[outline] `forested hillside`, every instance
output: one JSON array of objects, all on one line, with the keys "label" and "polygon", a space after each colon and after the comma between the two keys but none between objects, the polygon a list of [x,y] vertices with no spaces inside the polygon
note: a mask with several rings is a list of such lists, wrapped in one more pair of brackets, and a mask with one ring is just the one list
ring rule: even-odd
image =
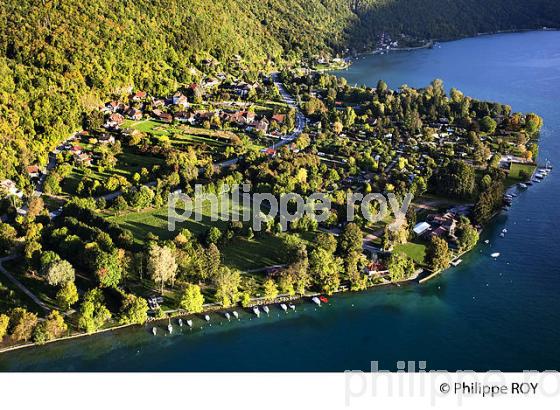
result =
[{"label": "forested hillside", "polygon": [[0,155],[3,160],[0,177],[17,177],[23,166],[36,160],[46,162],[46,150],[79,126],[83,113],[92,110],[111,93],[124,93],[132,87],[158,94],[174,91],[179,84],[198,80],[204,71],[232,71],[252,79],[259,70],[266,70],[287,61],[325,51],[340,52],[346,48],[361,49],[371,46],[380,32],[405,33],[415,36],[449,38],[481,31],[556,25],[560,17],[557,0],[213,0],[146,0],[124,1],[95,0],[4,0],[0,6]]}]

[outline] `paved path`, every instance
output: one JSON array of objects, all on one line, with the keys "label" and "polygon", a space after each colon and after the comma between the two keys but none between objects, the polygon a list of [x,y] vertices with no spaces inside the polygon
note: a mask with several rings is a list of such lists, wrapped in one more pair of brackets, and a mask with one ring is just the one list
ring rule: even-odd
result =
[{"label": "paved path", "polygon": [[30,291],[18,280],[9,272],[2,266],[3,262],[12,260],[18,257],[18,255],[11,255],[1,258],[0,259],[0,272],[6,276],[9,280],[23,292],[28,296],[39,306],[46,311],[50,311],[50,308],[43,302],[34,294]]}]

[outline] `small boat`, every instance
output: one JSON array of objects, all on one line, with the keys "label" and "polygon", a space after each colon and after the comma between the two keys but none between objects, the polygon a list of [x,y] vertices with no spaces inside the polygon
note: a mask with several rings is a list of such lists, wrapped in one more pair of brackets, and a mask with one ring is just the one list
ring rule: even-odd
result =
[{"label": "small boat", "polygon": [[238,313],[235,311],[232,312],[232,313],[235,318],[238,319],[239,317]]},{"label": "small boat", "polygon": [[286,312],[288,308],[286,304],[282,303],[280,306],[282,310]]},{"label": "small boat", "polygon": [[192,320],[187,320],[187,322],[186,322],[189,327],[192,327],[193,323]]},{"label": "small boat", "polygon": [[290,309],[294,311],[296,310],[296,306],[294,304],[290,304],[289,307]]},{"label": "small boat", "polygon": [[210,316],[209,315],[205,315],[205,317],[204,317],[207,322],[211,321],[210,320]]},{"label": "small boat", "polygon": [[319,299],[322,303],[328,303],[328,299],[324,296],[320,296]]},{"label": "small boat", "polygon": [[179,318],[178,321],[179,326],[182,327],[183,326],[183,322],[181,318]]},{"label": "small boat", "polygon": [[170,322],[167,327],[169,333],[171,334],[173,331],[173,327]]},{"label": "small boat", "polygon": [[267,315],[269,314],[269,310],[268,306],[264,305],[266,306],[263,306],[263,310]]},{"label": "small boat", "polygon": [[489,244],[490,241],[488,239],[484,241],[485,244]]},{"label": "small boat", "polygon": [[527,181],[525,184],[528,186],[532,186],[533,184],[533,182],[531,181]]},{"label": "small boat", "polygon": [[503,238],[505,237],[505,234],[504,233],[500,233],[500,235],[499,236]]},{"label": "small boat", "polygon": [[225,314],[226,319],[229,321],[230,319],[230,315],[227,311]]},{"label": "small boat", "polygon": [[519,186],[519,187],[523,189],[527,189],[528,187],[528,185],[524,183],[520,183]]},{"label": "small boat", "polygon": [[492,253],[490,256],[493,258],[496,258],[500,256],[500,253],[498,252],[494,252],[496,253]]},{"label": "small boat", "polygon": [[321,301],[320,300],[318,297],[314,297],[312,298],[312,302],[313,302],[319,306],[321,305]]},{"label": "small boat", "polygon": [[504,234],[508,232],[508,231],[505,227],[503,230],[502,228],[502,233],[504,233]]},{"label": "small boat", "polygon": [[153,335],[155,336],[157,333],[157,328],[155,327],[153,327],[152,330]]},{"label": "small boat", "polygon": [[252,308],[254,314],[258,317],[260,317],[260,311],[258,307],[256,306],[254,306],[253,309]]}]

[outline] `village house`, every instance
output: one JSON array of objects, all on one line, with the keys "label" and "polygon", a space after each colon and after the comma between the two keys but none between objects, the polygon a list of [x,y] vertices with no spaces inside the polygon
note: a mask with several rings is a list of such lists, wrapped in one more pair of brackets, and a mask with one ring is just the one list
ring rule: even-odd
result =
[{"label": "village house", "polygon": [[9,179],[6,179],[0,182],[0,191],[3,195],[8,196],[15,196],[19,198],[23,198],[23,192],[18,189],[14,181],[13,181]]},{"label": "village house", "polygon": [[77,164],[84,166],[91,166],[92,164],[93,159],[91,157],[88,153],[82,153],[75,155],[74,158]]},{"label": "village house", "polygon": [[116,128],[121,125],[124,121],[124,116],[118,113],[114,113],[109,116],[109,117],[105,125],[110,128]]},{"label": "village house", "polygon": [[164,100],[162,99],[154,99],[152,102],[152,108],[157,108],[164,107],[166,104]]},{"label": "village house", "polygon": [[283,124],[285,121],[286,115],[284,114],[274,114],[271,118],[272,121],[274,121],[279,124]]},{"label": "village house", "polygon": [[134,95],[133,93],[132,100],[135,101],[140,101],[144,100],[147,96],[147,93],[144,91],[137,91]]},{"label": "village house", "polygon": [[105,104],[105,106],[106,110],[110,112],[116,112],[119,108],[119,102],[117,101],[111,101]]},{"label": "village house", "polygon": [[137,121],[142,119],[142,112],[139,110],[131,107],[125,111],[125,116],[130,119],[132,120],[136,120]]},{"label": "village house", "polygon": [[102,134],[102,135],[98,137],[98,142],[101,144],[113,144],[115,141],[115,139],[113,135],[107,134]]},{"label": "village house", "polygon": [[194,113],[186,111],[178,111],[177,113],[176,111],[174,118],[178,121],[184,123],[188,123],[193,126],[196,122],[196,117]]},{"label": "village house", "polygon": [[265,133],[269,132],[268,131],[268,128],[270,124],[266,117],[262,117],[262,118],[254,122],[253,125],[255,129],[255,130],[264,132]]},{"label": "village house", "polygon": [[40,167],[37,165],[31,165],[26,167],[26,171],[29,177],[32,178],[37,178],[40,176],[41,172]]},{"label": "village house", "polygon": [[183,107],[183,108],[187,108],[189,107],[189,103],[187,98],[182,92],[178,91],[173,95],[172,99],[172,103],[175,105],[179,105]]}]

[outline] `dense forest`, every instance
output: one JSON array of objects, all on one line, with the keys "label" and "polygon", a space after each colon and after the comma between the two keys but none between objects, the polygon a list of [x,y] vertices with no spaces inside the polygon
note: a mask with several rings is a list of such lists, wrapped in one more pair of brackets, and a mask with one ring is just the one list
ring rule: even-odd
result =
[{"label": "dense forest", "polygon": [[[0,176],[18,179],[23,166],[38,160],[45,164],[47,150],[80,126],[84,113],[94,109],[111,94],[124,94],[135,88],[161,95],[175,90],[178,85],[200,80],[203,73],[235,72],[249,79],[254,78],[260,70],[270,70],[283,63],[323,52],[342,52],[348,49],[371,48],[380,32],[403,33],[421,38],[450,38],[488,31],[558,25],[560,6],[556,0],[304,0],[197,0],[139,0],[133,1],[82,0],[6,0],[0,6],[0,155],[3,160]],[[16,181],[24,186],[25,180]]]}]

